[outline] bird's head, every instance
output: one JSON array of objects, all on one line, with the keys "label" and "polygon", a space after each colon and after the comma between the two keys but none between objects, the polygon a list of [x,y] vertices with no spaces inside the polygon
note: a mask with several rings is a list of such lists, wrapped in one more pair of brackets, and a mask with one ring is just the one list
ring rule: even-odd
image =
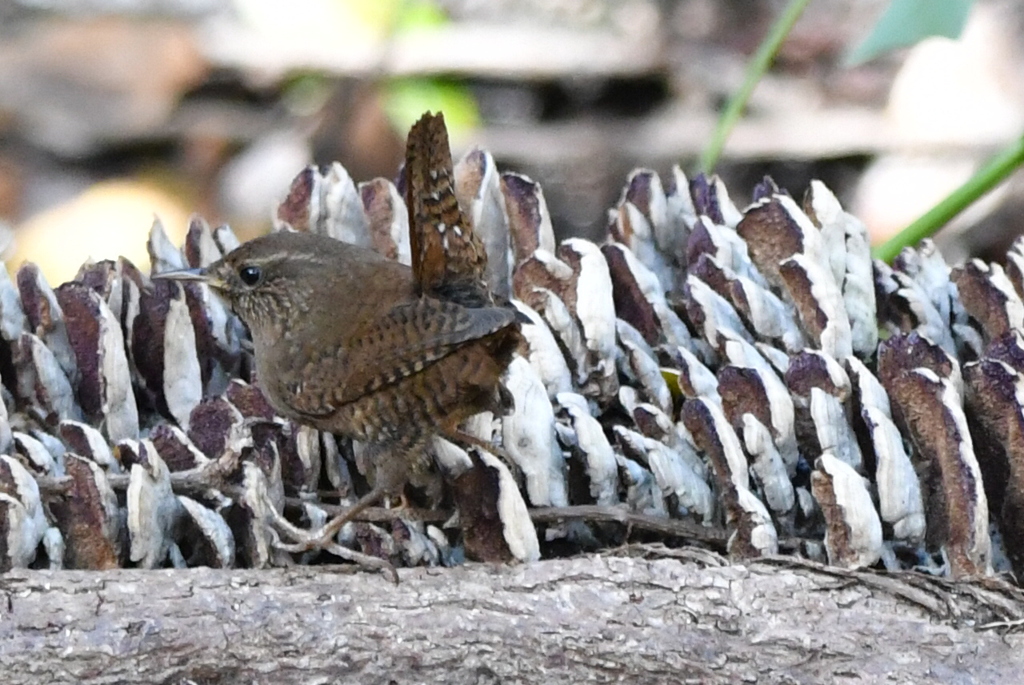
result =
[{"label": "bird's head", "polygon": [[306,314],[332,281],[337,280],[352,256],[350,251],[359,249],[328,237],[303,233],[278,232],[246,242],[219,260],[202,269],[192,269],[155,274],[154,278],[204,282],[224,299],[254,333],[269,326],[290,325],[294,318]]}]

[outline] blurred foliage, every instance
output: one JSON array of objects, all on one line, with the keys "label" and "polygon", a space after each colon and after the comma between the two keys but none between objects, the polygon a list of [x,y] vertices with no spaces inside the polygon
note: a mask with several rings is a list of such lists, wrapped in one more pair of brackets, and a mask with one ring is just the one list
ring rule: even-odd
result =
[{"label": "blurred foliage", "polygon": [[454,136],[460,131],[471,129],[479,125],[480,119],[476,101],[467,87],[459,82],[435,78],[398,78],[387,81],[384,91],[384,108],[393,126],[399,131],[408,130],[422,115],[426,111],[443,112],[450,134]]},{"label": "blurred foliage", "polygon": [[710,173],[714,169],[723,150],[729,135],[742,114],[750,97],[760,80],[771,65],[780,48],[808,4],[810,0],[790,0],[785,9],[773,25],[747,65],[743,82],[740,88],[730,99],[725,109],[719,118],[714,132],[698,163],[699,172]]},{"label": "blurred foliage", "polygon": [[[469,88],[455,80],[433,77],[389,78],[384,89],[384,109],[392,125],[400,132],[406,131],[427,111],[443,111],[449,132],[454,135],[479,125],[480,119],[476,101]],[[389,0],[379,4],[392,6],[393,11],[387,14],[387,20],[392,21],[390,33],[408,33],[431,30],[445,25],[450,21],[441,7],[430,0]],[[385,14],[378,10],[378,14],[383,18]],[[362,4],[378,5],[374,2]]]},{"label": "blurred foliage", "polygon": [[961,212],[993,189],[1024,163],[1024,136],[1005,148],[987,163],[965,183],[902,231],[872,251],[874,257],[890,263],[906,247],[914,245],[924,238],[930,237]]},{"label": "blurred foliage", "polygon": [[892,0],[868,37],[848,53],[845,59],[846,66],[856,66],[894,49],[911,46],[931,36],[959,38],[975,0]]},{"label": "blurred foliage", "polygon": [[[892,0],[866,40],[849,52],[845,60],[847,66],[857,65],[892,50],[913,45],[932,36],[959,38],[975,0]],[[993,189],[1024,163],[1024,135],[1002,150],[964,184],[891,239],[873,251],[877,258],[890,261],[903,249],[935,234],[954,217]],[[720,117],[714,135],[702,155],[699,170],[709,174],[717,162],[729,134],[745,107],[747,101],[810,0],[790,0],[748,64],[743,84],[730,101]]]},{"label": "blurred foliage", "polygon": [[[892,50],[913,45],[929,37],[936,36],[954,39],[959,38],[968,18],[974,0],[892,0],[867,39],[847,54],[845,61],[848,66],[860,64]],[[874,257],[891,262],[903,249],[935,234],[958,214],[996,187],[1024,163],[1024,135],[1002,150],[966,182],[891,239],[873,249]]]}]

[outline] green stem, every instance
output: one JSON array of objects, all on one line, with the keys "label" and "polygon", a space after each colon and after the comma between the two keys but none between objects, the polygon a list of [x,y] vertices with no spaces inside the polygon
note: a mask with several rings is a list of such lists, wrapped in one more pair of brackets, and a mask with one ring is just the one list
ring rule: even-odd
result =
[{"label": "green stem", "polygon": [[768,35],[760,45],[756,54],[748,64],[744,81],[740,89],[733,95],[719,120],[715,131],[699,162],[699,170],[709,174],[717,163],[728,137],[743,111],[754,89],[772,62],[779,49],[810,0],[790,0],[789,4],[773,26]]},{"label": "green stem", "polygon": [[960,187],[906,228],[883,244],[873,249],[873,256],[890,263],[904,247],[912,245],[932,235],[963,210],[991,190],[1016,169],[1024,163],[1024,136],[1022,136],[997,155]]}]

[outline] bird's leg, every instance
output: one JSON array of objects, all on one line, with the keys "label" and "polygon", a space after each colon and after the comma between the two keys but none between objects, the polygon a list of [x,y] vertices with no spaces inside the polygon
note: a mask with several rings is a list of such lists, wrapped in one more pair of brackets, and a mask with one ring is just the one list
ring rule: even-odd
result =
[{"label": "bird's leg", "polygon": [[[267,510],[273,522],[274,546],[284,551],[299,553],[315,549],[323,550],[368,569],[374,569],[389,572],[396,584],[398,580],[397,573],[391,563],[384,559],[364,554],[344,547],[333,541],[333,534],[325,541],[319,537],[327,529],[327,525],[312,533],[297,527],[289,521],[271,505]],[[298,543],[286,543],[279,540],[282,535],[291,540],[298,540]],[[347,511],[337,518],[355,515]]]},{"label": "bird's leg", "polygon": [[276,546],[285,551],[295,553],[318,550],[325,550],[330,551],[331,546],[336,546],[335,537],[345,524],[355,519],[360,513],[380,500],[387,492],[382,488],[375,488],[342,513],[337,515],[318,529],[311,531],[300,529],[290,524],[282,527],[285,534],[297,542],[288,544],[282,543]]},{"label": "bird's leg", "polygon": [[409,439],[370,444],[369,462],[375,467],[375,484],[373,490],[359,499],[355,504],[333,518],[317,530],[309,531],[296,544],[286,547],[288,551],[298,552],[314,550],[323,550],[335,543],[335,537],[344,525],[353,520],[363,511],[377,503],[386,496],[401,492],[408,478],[410,464],[416,458],[422,458],[422,441]]},{"label": "bird's leg", "polygon": [[376,444],[370,458],[374,468],[375,487],[384,489],[386,495],[399,497],[400,503],[397,508],[408,508],[409,504],[405,492],[406,484],[423,485],[420,481],[429,474],[431,463],[428,448],[430,437],[425,433],[418,431],[392,441]]}]

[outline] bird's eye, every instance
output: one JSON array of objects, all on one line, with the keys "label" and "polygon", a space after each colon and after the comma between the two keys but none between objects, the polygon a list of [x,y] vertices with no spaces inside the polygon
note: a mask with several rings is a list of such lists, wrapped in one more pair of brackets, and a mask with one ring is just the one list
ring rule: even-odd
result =
[{"label": "bird's eye", "polygon": [[239,268],[238,275],[241,281],[247,286],[252,287],[258,284],[262,279],[262,270],[257,266],[250,265]]}]

